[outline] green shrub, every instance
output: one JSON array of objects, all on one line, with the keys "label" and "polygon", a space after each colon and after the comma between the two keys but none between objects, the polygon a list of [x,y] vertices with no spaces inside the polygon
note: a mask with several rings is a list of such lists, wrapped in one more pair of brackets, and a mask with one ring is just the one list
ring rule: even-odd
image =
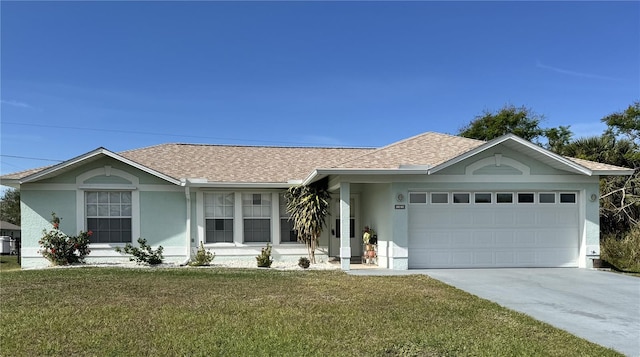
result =
[{"label": "green shrub", "polygon": [[128,260],[134,261],[138,264],[142,264],[145,263],[150,265],[154,265],[161,264],[163,259],[163,247],[159,246],[155,251],[147,244],[146,239],[140,238],[137,241],[141,248],[135,247],[130,243],[127,243],[124,248],[118,247],[115,248],[115,251],[122,254],[130,254],[134,256]]},{"label": "green shrub", "polygon": [[299,266],[304,269],[305,269],[309,268],[310,264],[310,260],[309,259],[305,257],[301,257],[300,259],[299,257],[298,266]]},{"label": "green shrub", "polygon": [[261,254],[256,257],[257,262],[257,266],[260,267],[270,268],[271,265],[273,261],[271,258],[271,254],[272,248],[268,242],[266,248],[262,248],[261,253]]},{"label": "green shrub", "polygon": [[54,265],[67,265],[77,263],[84,263],[84,257],[90,253],[88,246],[90,242],[91,231],[85,232],[80,232],[78,236],[68,236],[59,230],[59,225],[62,218],[57,217],[55,213],[52,213],[52,222],[53,228],[48,231],[43,229],[43,236],[39,241],[41,248],[39,252]]},{"label": "green shrub", "polygon": [[636,227],[629,231],[621,238],[617,238],[613,235],[606,236],[601,242],[601,258],[607,261],[618,269],[625,271],[640,273],[640,228]]},{"label": "green shrub", "polygon": [[193,257],[191,262],[188,264],[191,266],[207,266],[212,262],[215,257],[215,254],[209,251],[205,250],[202,241],[198,250],[196,253],[195,257]]}]

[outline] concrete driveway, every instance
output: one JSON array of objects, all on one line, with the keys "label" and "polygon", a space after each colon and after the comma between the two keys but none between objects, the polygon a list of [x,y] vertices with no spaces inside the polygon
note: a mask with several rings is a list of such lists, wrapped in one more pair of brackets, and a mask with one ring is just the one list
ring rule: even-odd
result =
[{"label": "concrete driveway", "polygon": [[[508,308],[521,312],[597,344],[612,348],[629,356],[640,357],[640,278],[622,275],[614,273],[587,269],[561,268],[554,269],[540,268],[523,269],[443,269],[411,270],[403,273],[428,275],[436,279],[482,298],[490,300]],[[395,275],[400,272],[376,270],[381,275]],[[353,270],[353,274],[376,274],[372,271],[359,271]]]}]

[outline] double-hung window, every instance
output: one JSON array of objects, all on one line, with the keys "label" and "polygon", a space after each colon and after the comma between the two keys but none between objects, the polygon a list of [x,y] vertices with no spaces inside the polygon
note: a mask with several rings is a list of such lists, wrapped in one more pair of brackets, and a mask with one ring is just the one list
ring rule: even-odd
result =
[{"label": "double-hung window", "polygon": [[204,197],[205,209],[205,241],[208,243],[233,243],[233,238],[234,203],[234,193],[205,193]]},{"label": "double-hung window", "polygon": [[280,222],[280,239],[282,243],[297,242],[297,234],[293,226],[294,222],[290,220],[290,215],[287,211],[287,201],[284,194],[280,194],[279,208]]},{"label": "double-hung window", "polygon": [[244,227],[244,243],[261,242],[271,242],[271,193],[243,193],[242,196],[243,223]]},{"label": "double-hung window", "polygon": [[87,225],[87,230],[94,232],[90,239],[91,243],[128,243],[132,241],[132,193],[129,191],[86,191],[85,198]]}]

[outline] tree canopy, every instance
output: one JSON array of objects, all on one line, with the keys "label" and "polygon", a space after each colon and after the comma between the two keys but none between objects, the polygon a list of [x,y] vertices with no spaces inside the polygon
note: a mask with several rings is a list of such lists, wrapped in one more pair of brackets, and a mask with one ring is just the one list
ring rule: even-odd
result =
[{"label": "tree canopy", "polygon": [[532,110],[525,107],[516,107],[512,105],[507,105],[495,113],[486,111],[481,115],[477,116],[467,125],[460,129],[459,135],[463,137],[471,138],[488,141],[506,134],[511,133],[530,141],[535,141],[544,134],[544,129],[540,128],[540,123],[544,118],[540,115],[536,114]]},{"label": "tree canopy", "polygon": [[10,189],[5,191],[1,199],[0,216],[0,220],[8,222],[16,225],[20,225],[20,191],[15,189]]}]

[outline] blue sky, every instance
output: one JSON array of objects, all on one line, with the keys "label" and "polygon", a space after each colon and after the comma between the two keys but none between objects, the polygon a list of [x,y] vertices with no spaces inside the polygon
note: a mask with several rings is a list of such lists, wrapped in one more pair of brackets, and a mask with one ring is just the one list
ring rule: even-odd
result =
[{"label": "blue sky", "polygon": [[1,19],[0,170],[3,174],[55,163],[36,159],[65,160],[102,146],[115,152],[169,142],[302,146],[381,146],[427,131],[454,133],[485,110],[496,111],[506,104],[528,107],[546,117],[543,126],[569,125],[577,136],[600,134],[603,128],[599,119],[640,99],[640,2],[32,2],[0,2]]}]

